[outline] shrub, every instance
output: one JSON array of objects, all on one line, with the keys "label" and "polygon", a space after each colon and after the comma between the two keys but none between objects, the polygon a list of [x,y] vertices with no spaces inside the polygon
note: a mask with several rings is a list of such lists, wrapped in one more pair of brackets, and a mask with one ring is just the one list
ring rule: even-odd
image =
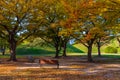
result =
[{"label": "shrub", "polygon": [[116,48],[109,46],[105,48],[105,53],[117,53],[118,51]]}]

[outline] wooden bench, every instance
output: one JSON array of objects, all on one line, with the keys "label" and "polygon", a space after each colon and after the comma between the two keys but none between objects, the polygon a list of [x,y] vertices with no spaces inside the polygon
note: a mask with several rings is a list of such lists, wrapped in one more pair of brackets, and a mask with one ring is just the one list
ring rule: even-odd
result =
[{"label": "wooden bench", "polygon": [[58,60],[46,59],[41,59],[39,60],[40,66],[44,64],[58,65],[57,66],[58,69],[59,67],[59,61]]}]

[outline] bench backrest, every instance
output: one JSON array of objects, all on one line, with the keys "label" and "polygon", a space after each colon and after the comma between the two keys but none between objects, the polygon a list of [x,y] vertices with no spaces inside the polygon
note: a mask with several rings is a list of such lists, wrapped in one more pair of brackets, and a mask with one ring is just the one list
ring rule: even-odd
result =
[{"label": "bench backrest", "polygon": [[45,59],[40,59],[40,64],[59,64],[58,60]]}]

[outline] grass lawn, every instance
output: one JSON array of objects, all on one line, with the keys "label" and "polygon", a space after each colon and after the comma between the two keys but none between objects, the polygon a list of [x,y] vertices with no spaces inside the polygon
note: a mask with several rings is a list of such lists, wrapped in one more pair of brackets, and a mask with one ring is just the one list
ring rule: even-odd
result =
[{"label": "grass lawn", "polygon": [[[34,56],[55,56],[55,51],[54,47],[50,46],[38,46],[40,45],[34,46],[29,46],[29,44],[22,44],[18,46],[17,49],[16,53],[18,57],[21,56],[31,55]],[[87,52],[87,48],[81,44],[77,44],[73,45],[68,44],[67,47],[67,55],[88,55],[86,54]],[[110,44],[106,45],[101,48],[101,53],[104,53],[104,49],[108,46],[111,46],[118,47],[118,45],[116,41],[112,41]],[[92,54],[94,55],[98,55],[95,53],[97,53],[97,49],[96,46],[93,46]],[[112,53],[110,54],[106,53],[108,54],[102,54],[105,55],[109,55],[107,56],[112,55],[119,55],[120,53],[120,48],[118,48],[118,53],[116,54]],[[9,53],[7,50],[6,54],[7,52],[8,54],[7,54],[5,56],[1,56],[0,54],[0,57],[5,57],[9,56],[9,54]],[[61,56],[62,52],[62,50],[60,54]]]}]

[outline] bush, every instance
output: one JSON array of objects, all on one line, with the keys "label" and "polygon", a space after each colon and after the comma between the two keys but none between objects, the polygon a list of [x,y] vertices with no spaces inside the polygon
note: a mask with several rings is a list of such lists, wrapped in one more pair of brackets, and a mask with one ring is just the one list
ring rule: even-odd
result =
[{"label": "bush", "polygon": [[105,53],[117,53],[118,51],[116,48],[109,46],[105,48]]}]

